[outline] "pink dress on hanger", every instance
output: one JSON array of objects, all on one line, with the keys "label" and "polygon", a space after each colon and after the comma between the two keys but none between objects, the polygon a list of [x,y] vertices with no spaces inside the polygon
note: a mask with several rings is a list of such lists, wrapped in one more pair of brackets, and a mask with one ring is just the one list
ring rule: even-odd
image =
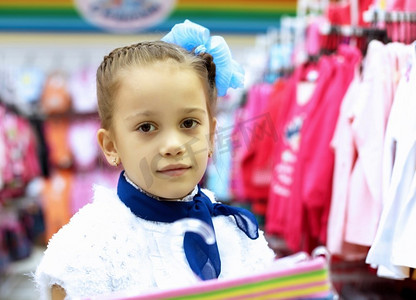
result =
[{"label": "pink dress on hanger", "polygon": [[378,276],[400,279],[409,277],[410,268],[416,268],[416,261],[415,257],[416,245],[415,241],[416,229],[416,133],[416,120],[414,116],[416,109],[416,104],[414,100],[416,76],[416,56],[414,48],[415,43],[407,48],[412,56],[412,61],[403,75],[399,84],[388,121],[385,138],[385,152],[384,163],[388,165],[389,175],[385,169],[384,174],[386,178],[385,183],[387,185],[384,206],[376,236],[368,254],[366,262],[378,268]]},{"label": "pink dress on hanger", "polygon": [[346,259],[362,259],[366,254],[373,241],[378,224],[383,202],[383,182],[382,175],[384,167],[383,160],[383,150],[385,129],[397,84],[397,76],[402,64],[403,54],[397,47],[401,44],[392,44],[384,45],[377,41],[372,41],[369,46],[366,60],[363,66],[362,76],[356,75],[343,101],[340,115],[332,142],[335,153],[335,162],[331,210],[329,215],[327,247],[330,252],[341,256]]},{"label": "pink dress on hanger", "polygon": [[385,127],[393,99],[393,75],[392,64],[386,47],[380,42],[375,40],[370,42],[363,70],[359,102],[357,99],[354,119],[351,125],[352,127],[353,141],[358,155],[350,175],[349,195],[345,233],[345,240],[350,243],[371,247],[377,228],[382,206],[382,170],[381,166]]},{"label": "pink dress on hanger", "polygon": [[357,156],[357,152],[353,140],[352,123],[354,119],[355,108],[357,99],[360,100],[360,75],[357,69],[355,77],[350,85],[341,105],[340,114],[338,119],[333,137],[331,141],[331,146],[334,150],[335,157],[331,203],[328,220],[327,241],[326,246],[331,254],[341,256],[345,259],[350,260],[362,259],[367,255],[368,247],[359,246],[345,242],[345,229],[346,223],[348,202],[349,178]]}]

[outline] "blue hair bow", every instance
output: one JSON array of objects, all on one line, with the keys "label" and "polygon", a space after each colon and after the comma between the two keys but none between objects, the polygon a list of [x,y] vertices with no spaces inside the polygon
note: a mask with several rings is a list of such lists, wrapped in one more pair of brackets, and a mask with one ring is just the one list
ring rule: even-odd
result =
[{"label": "blue hair bow", "polygon": [[210,32],[207,28],[187,20],[184,23],[176,24],[167,35],[162,38],[162,41],[178,45],[189,51],[194,50],[196,54],[203,53],[208,53],[212,55],[216,68],[216,84],[218,96],[225,96],[227,92],[228,88],[238,88],[244,86],[244,70],[233,58],[232,60],[231,52],[225,40],[220,36],[210,36]]}]

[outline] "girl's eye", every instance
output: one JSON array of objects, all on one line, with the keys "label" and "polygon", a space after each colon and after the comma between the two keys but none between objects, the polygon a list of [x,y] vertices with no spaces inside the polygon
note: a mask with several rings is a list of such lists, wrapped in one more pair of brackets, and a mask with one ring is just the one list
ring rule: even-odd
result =
[{"label": "girl's eye", "polygon": [[156,128],[153,124],[149,123],[143,123],[145,124],[141,124],[138,128],[138,131],[145,133],[148,133],[155,130]]},{"label": "girl's eye", "polygon": [[199,122],[193,119],[187,119],[183,121],[181,125],[182,128],[191,129],[192,129],[199,125]]}]

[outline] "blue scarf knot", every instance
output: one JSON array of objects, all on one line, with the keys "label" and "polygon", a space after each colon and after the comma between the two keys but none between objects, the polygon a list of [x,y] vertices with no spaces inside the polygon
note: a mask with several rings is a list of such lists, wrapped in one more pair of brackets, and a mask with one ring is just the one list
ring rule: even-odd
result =
[{"label": "blue scarf knot", "polygon": [[[219,203],[212,203],[209,197],[202,192],[199,185],[198,190],[192,201],[180,201],[158,200],[142,192],[127,181],[123,171],[120,175],[117,188],[118,195],[121,200],[136,216],[146,220],[153,221],[171,223],[184,218],[195,218],[208,224],[214,231],[214,227],[212,221],[212,217],[219,216],[233,216],[237,225],[250,239],[254,239],[258,238],[258,225],[256,219],[252,213],[245,209],[226,205]],[[201,236],[192,232],[186,232],[184,238],[184,251],[188,262],[193,272],[203,280],[218,278],[221,271],[221,263],[217,244],[207,245]]]}]

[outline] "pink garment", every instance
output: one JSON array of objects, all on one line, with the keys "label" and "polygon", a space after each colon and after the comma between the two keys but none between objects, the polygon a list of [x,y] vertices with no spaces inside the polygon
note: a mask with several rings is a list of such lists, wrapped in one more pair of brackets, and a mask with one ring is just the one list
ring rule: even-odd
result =
[{"label": "pink garment", "polygon": [[74,176],[71,187],[70,206],[72,216],[81,208],[93,200],[94,190],[93,190],[95,183],[109,188],[116,188],[117,186],[120,170],[116,168],[112,169],[100,168],[95,168],[97,169],[83,171],[74,173]]},{"label": "pink garment", "polygon": [[326,18],[322,17],[316,17],[311,20],[307,27],[306,32],[305,45],[307,54],[310,56],[316,56],[320,54],[322,42],[321,39],[321,29],[325,21],[326,22],[327,22]]},{"label": "pink garment", "polygon": [[291,105],[283,122],[283,126],[278,127],[278,133],[281,138],[275,149],[276,162],[272,180],[266,222],[266,232],[282,235],[292,251],[304,250],[309,251],[326,241],[327,223],[331,194],[334,157],[330,147],[330,143],[339,113],[339,107],[346,91],[353,77],[354,70],[360,58],[359,51],[354,47],[342,46],[338,51],[338,55],[326,56],[321,57],[316,66],[319,76],[314,90],[310,99],[305,105],[301,106],[297,103],[296,87],[307,71],[307,65],[299,67],[294,73],[287,97],[291,98]]},{"label": "pink garment", "polygon": [[72,74],[69,83],[69,89],[71,94],[73,107],[74,111],[81,113],[89,113],[97,111],[96,83],[96,67],[88,66],[83,68],[77,69],[77,71]]},{"label": "pink garment", "polygon": [[328,219],[328,230],[326,246],[331,254],[341,256],[345,259],[351,260],[362,259],[367,255],[368,247],[363,247],[345,242],[345,226],[347,216],[348,198],[348,193],[350,182],[349,177],[352,171],[354,163],[357,158],[357,152],[354,145],[353,136],[351,125],[354,120],[354,112],[356,101],[360,95],[360,75],[357,69],[354,79],[350,85],[341,105],[340,113],[331,143],[335,156],[334,165],[333,184],[330,209]]},{"label": "pink garment", "polygon": [[312,95],[305,105],[298,105],[297,85],[309,72],[310,65],[300,66],[295,72],[286,95],[291,102],[286,118],[282,120],[284,126],[278,126],[278,133],[281,138],[276,145],[275,152],[276,162],[272,179],[266,221],[266,232],[282,235],[291,250],[296,251],[302,249],[310,252],[318,243],[322,243],[326,237],[326,222],[331,190],[333,160],[329,148],[329,141],[332,136],[341,100],[352,77],[352,70],[348,71],[348,66],[355,64],[345,48],[345,56],[322,56],[315,66],[318,76]]},{"label": "pink garment", "polygon": [[0,115],[1,119],[0,132],[0,137],[1,149],[3,161],[0,165],[0,199],[5,199],[11,197],[15,197],[23,195],[26,184],[35,177],[40,175],[40,167],[37,152],[37,143],[36,138],[28,121],[22,117],[0,106]]},{"label": "pink garment", "polygon": [[100,126],[99,121],[94,119],[80,119],[72,121],[69,126],[68,133],[68,144],[72,153],[74,164],[78,171],[87,170],[91,169],[96,167],[98,157],[100,152],[96,140],[96,133]]},{"label": "pink garment", "polygon": [[412,0],[386,0],[386,10],[389,11],[403,11],[407,12],[416,11],[416,1]]},{"label": "pink garment", "polygon": [[[407,20],[405,21],[397,17],[391,22],[386,22],[386,28],[389,36],[393,42],[400,42],[408,44],[412,43],[415,40],[416,28],[415,22]],[[416,12],[416,1],[412,0],[386,0],[386,12]],[[396,16],[392,14],[392,17]]]},{"label": "pink garment", "polygon": [[[401,43],[388,43],[387,47],[389,51],[394,58],[394,63],[393,86],[393,91],[394,98],[398,97],[397,92],[400,88],[398,87],[403,76],[407,74],[409,66],[409,61],[411,61],[412,47],[411,45],[407,46]],[[388,194],[388,190],[391,183],[391,178],[394,161],[395,142],[390,135],[390,138],[388,135],[389,130],[386,128],[383,156],[382,169],[383,167],[382,183],[383,189],[382,193],[383,197],[383,208],[386,204],[386,199]],[[387,122],[390,122],[391,112],[390,113]],[[392,109],[394,105],[395,105],[393,100]]]},{"label": "pink garment", "polygon": [[416,104],[414,100],[416,76],[416,56],[413,43],[408,49],[412,57],[412,67],[408,66],[401,79],[398,87],[388,121],[385,137],[384,153],[384,164],[387,168],[383,172],[385,179],[383,183],[387,185],[384,206],[380,222],[374,242],[368,254],[366,262],[379,268],[377,275],[399,279],[407,278],[410,274],[409,268],[416,268],[415,252],[416,248],[415,238],[416,218],[416,121],[414,114]]},{"label": "pink garment", "polygon": [[366,61],[363,66],[362,79],[357,74],[348,91],[343,101],[339,118],[332,142],[335,154],[335,162],[331,208],[329,216],[327,248],[330,252],[341,256],[347,259],[362,259],[374,239],[375,231],[378,227],[378,222],[383,201],[383,186],[388,185],[382,183],[383,155],[384,134],[387,121],[398,81],[397,77],[406,59],[398,44],[391,43],[385,46],[376,40],[370,43]]},{"label": "pink garment", "polygon": [[[246,202],[244,190],[244,186],[241,174],[241,161],[243,156],[244,150],[244,141],[238,126],[234,126],[230,133],[231,145],[232,151],[232,155],[230,169],[230,193],[233,199],[238,202]],[[234,124],[239,124],[244,121],[246,112],[244,108],[236,109],[234,118],[235,120]],[[225,130],[222,130],[223,134],[224,135]]]},{"label": "pink garment", "polygon": [[[5,175],[7,163],[7,152],[5,137],[5,129],[4,122],[0,122],[0,190],[2,190],[5,182]],[[6,112],[6,110],[4,106],[0,105],[0,119],[3,120],[5,116]],[[0,206],[0,213],[1,211],[1,204]]]},{"label": "pink garment", "polygon": [[246,194],[250,198],[251,204],[251,208],[257,215],[265,216],[267,209],[267,199],[269,194],[271,177],[273,172],[274,160],[273,154],[275,145],[278,140],[278,135],[276,125],[276,120],[280,120],[285,114],[284,110],[285,106],[285,101],[284,92],[286,84],[286,79],[280,79],[274,83],[267,101],[268,102],[262,113],[262,118],[259,118],[258,126],[258,130],[256,134],[256,138],[252,140],[252,150],[250,154],[246,156],[242,162],[243,175]]},{"label": "pink garment", "polygon": [[247,201],[247,194],[245,190],[244,180],[242,174],[244,172],[242,166],[242,161],[253,152],[252,145],[256,138],[255,130],[258,130],[258,125],[264,118],[263,109],[267,104],[268,97],[263,96],[269,94],[272,86],[266,82],[258,85],[254,85],[247,94],[247,100],[244,106],[237,110],[236,111],[234,127],[231,134],[233,157],[232,155],[230,189],[232,194],[236,201],[243,202]]},{"label": "pink garment", "polygon": [[278,139],[274,147],[273,155],[275,162],[271,182],[266,217],[266,232],[270,234],[276,234],[285,237],[287,228],[292,216],[289,210],[292,202],[292,188],[299,149],[304,120],[309,114],[311,109],[319,103],[320,95],[329,81],[333,68],[328,57],[322,57],[316,66],[319,76],[316,84],[315,91],[308,101],[304,104],[298,103],[297,89],[298,85],[308,73],[308,66],[305,64],[298,67],[288,81],[281,97],[285,97],[284,101],[287,105],[285,109],[286,113],[281,115],[281,119],[276,119],[276,127]]},{"label": "pink garment", "polygon": [[269,97],[273,89],[273,85],[266,83],[254,85],[248,93],[246,109],[250,110],[247,114],[248,118],[238,125],[245,142],[242,152],[241,163],[241,174],[244,185],[244,192],[245,198],[252,202],[258,198],[259,194],[255,182],[263,179],[255,177],[255,158],[259,151],[258,146],[263,140],[270,137],[276,139],[276,133],[274,129],[273,118],[266,109],[268,107]]},{"label": "pink garment", "polygon": [[358,156],[350,176],[349,201],[345,232],[345,241],[352,243],[367,246],[371,246],[376,232],[382,207],[382,160],[385,128],[393,99],[393,69],[395,61],[388,53],[388,48],[380,42],[375,40],[369,43],[367,55],[363,69],[360,99],[357,104],[354,120],[352,124],[353,137]]},{"label": "pink garment", "polygon": [[330,146],[336,123],[338,119],[341,102],[353,78],[356,67],[362,56],[357,48],[343,45],[338,48],[337,55],[331,57],[334,68],[334,73],[319,104],[312,113],[310,118],[306,119],[302,136],[302,146],[299,153],[298,165],[296,169],[296,185],[293,186],[295,202],[299,202],[304,208],[307,219],[301,226],[300,218],[296,218],[305,238],[300,240],[301,235],[291,234],[287,242],[294,245],[304,243],[309,251],[318,245],[326,242],[328,217],[331,200],[334,160],[334,154]]},{"label": "pink garment", "polygon": [[71,187],[70,205],[71,215],[74,215],[81,208],[88,203],[92,202],[93,190],[93,185],[95,181],[95,175],[96,175],[95,171],[85,171],[81,172],[75,172],[74,175]]},{"label": "pink garment", "polygon": [[23,118],[19,118],[19,137],[24,140],[24,144],[23,148],[25,152],[24,156],[21,158],[24,162],[24,170],[22,178],[26,184],[31,180],[41,174],[41,170],[37,151],[38,149],[37,140],[31,126],[27,120]]}]

